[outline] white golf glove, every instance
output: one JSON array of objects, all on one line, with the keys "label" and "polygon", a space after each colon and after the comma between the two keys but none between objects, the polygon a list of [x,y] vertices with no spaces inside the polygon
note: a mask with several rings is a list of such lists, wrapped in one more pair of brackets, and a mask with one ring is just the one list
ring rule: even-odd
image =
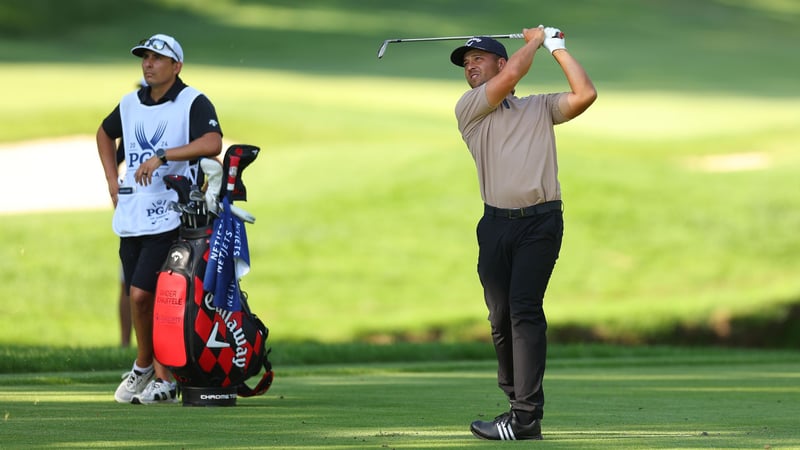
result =
[{"label": "white golf glove", "polygon": [[544,30],[545,35],[545,39],[542,45],[552,54],[555,50],[562,49],[566,49],[565,44],[565,38],[563,34],[560,29],[551,27],[545,27]]}]

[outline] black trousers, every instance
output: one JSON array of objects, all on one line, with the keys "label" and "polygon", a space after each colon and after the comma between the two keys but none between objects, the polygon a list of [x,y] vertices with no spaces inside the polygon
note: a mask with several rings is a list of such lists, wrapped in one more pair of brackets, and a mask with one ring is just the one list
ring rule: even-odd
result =
[{"label": "black trousers", "polygon": [[544,402],[543,379],[545,370],[547,346],[546,335],[547,323],[543,307],[544,295],[561,248],[563,233],[563,215],[558,202],[558,209],[515,218],[485,214],[480,220],[477,227],[477,235],[479,247],[478,272],[483,288],[491,326],[491,334],[498,362],[498,384],[508,397],[512,409],[529,413],[535,418],[542,418]]}]

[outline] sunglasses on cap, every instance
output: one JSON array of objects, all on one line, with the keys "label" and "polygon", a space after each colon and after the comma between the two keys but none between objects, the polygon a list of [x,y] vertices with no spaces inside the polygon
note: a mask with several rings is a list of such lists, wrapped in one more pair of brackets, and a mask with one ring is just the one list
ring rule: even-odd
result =
[{"label": "sunglasses on cap", "polygon": [[179,59],[174,49],[165,41],[161,39],[154,38],[139,40],[138,46],[149,47],[155,50],[162,50],[166,47],[175,57],[176,60]]}]

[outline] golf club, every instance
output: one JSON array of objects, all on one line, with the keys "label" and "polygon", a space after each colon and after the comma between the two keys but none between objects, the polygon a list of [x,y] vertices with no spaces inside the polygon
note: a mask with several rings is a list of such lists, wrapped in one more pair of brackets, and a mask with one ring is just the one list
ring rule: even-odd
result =
[{"label": "golf club", "polygon": [[180,214],[182,227],[183,226],[188,228],[188,223],[186,218],[183,213],[183,209],[181,207],[177,202],[173,201],[169,201],[167,204],[167,208],[171,210]]},{"label": "golf club", "polygon": [[197,228],[197,218],[195,209],[189,204],[179,204],[182,210],[182,214],[187,218],[188,226],[190,228]]},{"label": "golf club", "polygon": [[448,40],[465,40],[480,36],[493,38],[496,39],[502,38],[515,39],[522,39],[524,34],[518,33],[516,34],[488,35],[462,36],[440,37],[418,38],[410,38],[388,39],[384,41],[378,51],[377,58],[381,59],[386,51],[387,47],[389,43],[416,42],[441,41]]},{"label": "golf club", "polygon": [[193,206],[196,217],[196,227],[202,227],[207,224],[207,212],[206,208],[205,195],[196,185],[192,185],[192,189],[189,196],[190,200],[189,206]]},{"label": "golf club", "polygon": [[255,222],[255,218],[252,214],[245,210],[233,204],[230,204],[231,213],[243,221],[249,223],[253,224]]}]

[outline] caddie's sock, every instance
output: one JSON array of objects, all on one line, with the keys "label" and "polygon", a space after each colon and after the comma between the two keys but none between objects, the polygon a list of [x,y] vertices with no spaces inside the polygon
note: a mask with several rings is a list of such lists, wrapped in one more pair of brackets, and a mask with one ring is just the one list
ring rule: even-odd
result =
[{"label": "caddie's sock", "polygon": [[152,364],[145,368],[139,367],[134,361],[133,370],[133,371],[139,375],[142,375],[148,373],[153,370],[153,366]]}]

